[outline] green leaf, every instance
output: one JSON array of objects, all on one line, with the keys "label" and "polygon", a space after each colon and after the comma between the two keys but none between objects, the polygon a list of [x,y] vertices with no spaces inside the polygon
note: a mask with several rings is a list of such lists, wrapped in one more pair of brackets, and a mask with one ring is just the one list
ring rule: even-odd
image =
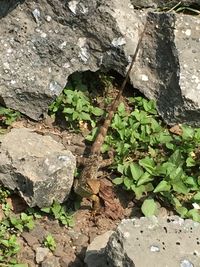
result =
[{"label": "green leaf", "polygon": [[124,103],[122,102],[121,102],[118,107],[118,112],[120,116],[126,116],[126,112]]},{"label": "green leaf", "polygon": [[194,134],[194,129],[189,126],[183,125],[181,125],[182,131],[183,131],[182,136],[183,140],[191,140],[193,138]]},{"label": "green leaf", "polygon": [[81,114],[81,118],[82,120],[86,120],[90,121],[91,119],[90,115],[88,113],[82,112]]},{"label": "green leaf", "polygon": [[45,208],[41,208],[41,211],[46,213],[50,213],[51,212],[51,208],[49,207],[43,207]]},{"label": "green leaf", "polygon": [[143,203],[141,209],[143,213],[146,217],[150,217],[156,214],[157,212],[157,205],[155,201],[153,200],[155,199],[145,199]]},{"label": "green leaf", "polygon": [[163,180],[162,180],[156,187],[153,192],[156,193],[166,191],[170,191],[171,187],[168,183],[167,181]]},{"label": "green leaf", "polygon": [[198,190],[198,185],[195,177],[189,176],[185,179],[184,183],[190,186],[190,189],[192,186],[193,190]]},{"label": "green leaf", "polygon": [[175,151],[174,152],[170,157],[168,161],[178,166],[179,165],[183,163],[182,155],[180,150],[178,149]]},{"label": "green leaf", "polygon": [[[80,114],[76,111],[74,111],[72,115],[72,120],[80,119]],[[66,115],[65,118],[67,119]]]},{"label": "green leaf", "polygon": [[125,186],[126,186],[127,189],[130,189],[132,184],[133,184],[132,180],[131,180],[127,177],[125,177],[123,181]]},{"label": "green leaf", "polygon": [[119,177],[114,179],[113,178],[113,183],[116,185],[122,184],[124,180],[123,177]]},{"label": "green leaf", "polygon": [[191,157],[189,156],[186,160],[186,165],[187,167],[191,167],[196,165],[196,161]]},{"label": "green leaf", "polygon": [[64,114],[73,114],[74,110],[74,108],[64,108],[63,111]]},{"label": "green leaf", "polygon": [[53,213],[56,219],[58,219],[59,218],[62,207],[59,203],[55,202],[54,203],[51,209],[51,210]]},{"label": "green leaf", "polygon": [[165,144],[168,149],[174,150],[175,147],[174,144],[170,143],[167,143]]},{"label": "green leaf", "polygon": [[134,180],[138,180],[144,173],[143,169],[136,163],[132,163],[129,165],[130,167],[131,174]]},{"label": "green leaf", "polygon": [[93,107],[91,112],[96,116],[100,116],[103,115],[104,111],[101,109],[97,107]]},{"label": "green leaf", "polygon": [[141,186],[139,185],[145,184],[153,180],[153,177],[147,172],[145,172],[139,179],[137,183],[137,186]]},{"label": "green leaf", "polygon": [[140,160],[139,161],[140,166],[141,166],[147,171],[151,174],[152,174],[155,169],[155,163],[153,159],[149,157],[146,157]]},{"label": "green leaf", "polygon": [[123,174],[125,169],[125,165],[123,164],[118,164],[117,167],[117,171],[122,174]]},{"label": "green leaf", "polygon": [[177,167],[177,168],[172,170],[170,174],[169,172],[169,175],[171,180],[175,180],[175,183],[178,179],[179,180],[183,177],[184,173],[183,169],[181,168],[183,167]]},{"label": "green leaf", "polygon": [[171,143],[169,142],[173,141],[173,139],[169,133],[167,132],[160,132],[160,133],[156,135],[157,142],[162,144]]},{"label": "green leaf", "polygon": [[175,192],[176,191],[178,193],[186,194],[190,191],[189,190],[186,186],[182,181],[177,181],[172,185]]},{"label": "green leaf", "polygon": [[200,192],[198,192],[194,195],[193,199],[196,201],[200,201]]},{"label": "green leaf", "polygon": [[192,209],[188,211],[187,216],[189,218],[191,218],[195,221],[200,222],[200,216],[199,211],[200,210]]},{"label": "green leaf", "polygon": [[187,208],[183,207],[184,206],[180,206],[176,208],[177,213],[183,218],[185,218],[188,212]]},{"label": "green leaf", "polygon": [[9,267],[28,267],[28,264],[22,264],[18,263],[20,264],[15,264]]},{"label": "green leaf", "polygon": [[135,198],[138,200],[142,198],[145,192],[146,194],[147,191],[145,185],[135,186],[137,185],[133,184],[132,183],[131,188],[134,192],[136,196]]}]

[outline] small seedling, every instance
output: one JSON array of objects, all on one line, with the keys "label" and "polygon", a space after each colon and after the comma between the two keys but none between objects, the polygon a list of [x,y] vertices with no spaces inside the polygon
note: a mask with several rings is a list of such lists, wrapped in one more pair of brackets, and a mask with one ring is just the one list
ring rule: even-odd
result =
[{"label": "small seedling", "polygon": [[56,202],[55,201],[51,207],[43,208],[40,210],[51,215],[56,219],[62,224],[67,226],[72,227],[74,226],[74,222],[72,214],[69,211],[68,213],[65,206],[60,204]]},{"label": "small seedling", "polygon": [[72,78],[68,83],[60,96],[50,105],[49,110],[51,115],[59,114],[63,115],[66,121],[73,130],[79,128],[81,122],[85,122],[90,123],[91,127],[95,127],[96,123],[96,118],[102,116],[103,110],[98,107],[95,107],[91,102],[87,89],[88,89],[86,85],[83,81],[83,76],[81,74],[70,77]]},{"label": "small seedling", "polygon": [[54,251],[56,248],[56,243],[52,235],[50,234],[49,234],[45,237],[44,242],[44,246],[48,248],[52,251]]},{"label": "small seedling", "polygon": [[0,125],[1,125],[5,126],[4,125],[8,126],[10,125],[20,117],[20,113],[16,111],[0,106]]}]

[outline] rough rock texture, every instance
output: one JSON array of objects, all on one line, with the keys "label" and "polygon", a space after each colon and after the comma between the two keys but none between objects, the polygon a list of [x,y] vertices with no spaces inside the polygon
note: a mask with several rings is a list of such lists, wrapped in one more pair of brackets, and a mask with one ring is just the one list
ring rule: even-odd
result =
[{"label": "rough rock texture", "polygon": [[[192,124],[200,125],[200,101],[199,96],[200,82],[199,57],[200,47],[199,43],[200,19],[193,16],[169,13],[156,13],[157,8],[167,4],[167,0],[159,1],[150,1],[120,0],[89,0],[73,1],[49,0],[34,1],[28,0],[24,1],[9,1],[11,9],[20,2],[22,3],[6,16],[1,19],[0,38],[0,102],[9,107],[16,109],[34,119],[38,119],[47,112],[47,107],[62,90],[66,83],[69,75],[77,71],[81,72],[88,70],[95,71],[99,69],[109,70],[113,69],[124,75],[128,64],[133,54],[145,21],[148,21],[145,35],[138,59],[131,73],[131,83],[148,97],[157,99],[159,112],[168,123],[185,122]],[[0,10],[1,17],[9,10],[9,6],[3,0],[3,6]],[[199,1],[183,1],[185,5],[199,3]],[[141,10],[133,8],[138,6],[151,7]],[[172,6],[180,1],[169,1]]]},{"label": "rough rock texture", "polygon": [[183,6],[188,6],[196,4],[196,5],[200,5],[200,4],[199,0],[181,0],[183,1],[175,0],[170,0],[172,1],[166,0],[130,0],[130,1],[134,7],[135,6],[139,8],[150,8],[148,7],[157,8],[174,7],[175,5],[179,3],[180,4]]},{"label": "rough rock texture", "polygon": [[153,98],[157,100],[157,105],[160,113],[167,123],[172,124],[178,122],[200,125],[200,99],[199,95],[200,85],[200,69],[199,67],[200,59],[199,55],[200,51],[199,39],[200,27],[200,19],[196,17],[183,15],[176,16],[171,14],[161,13],[150,13],[148,29],[141,54],[133,71],[131,77],[135,87],[140,89],[148,98]]},{"label": "rough rock texture", "polygon": [[14,9],[17,5],[24,2],[26,0],[0,0],[0,18],[6,15],[7,15],[7,13]]},{"label": "rough rock texture", "polygon": [[84,262],[90,266],[107,266],[107,263],[105,255],[105,248],[108,242],[109,238],[113,232],[114,231],[108,231],[103,234],[99,236],[97,236],[87,248],[86,256],[85,257]]},{"label": "rough rock texture", "polygon": [[12,129],[10,133],[7,134],[2,138],[0,148],[1,151],[0,156],[0,180],[4,185],[12,190],[17,189],[22,197],[23,197],[29,206],[37,206],[41,207],[50,206],[54,201],[63,202],[69,195],[73,181],[74,172],[76,163],[75,158],[70,151],[65,150],[62,144],[58,143],[49,136],[43,136],[31,131],[31,130],[24,128],[17,129]]},{"label": "rough rock texture", "polygon": [[[184,220],[177,216],[165,218],[155,218],[157,217],[123,220],[115,232],[111,236],[105,249],[104,254],[105,258],[107,258],[107,263],[104,263],[95,265],[94,260],[93,262],[87,261],[88,267],[104,267],[102,266],[116,267],[129,266],[142,267],[146,266],[151,267],[171,266],[176,267],[200,267],[200,224],[190,220]],[[97,247],[93,248],[91,243],[89,250],[97,250]],[[98,263],[98,252],[96,260]]]}]

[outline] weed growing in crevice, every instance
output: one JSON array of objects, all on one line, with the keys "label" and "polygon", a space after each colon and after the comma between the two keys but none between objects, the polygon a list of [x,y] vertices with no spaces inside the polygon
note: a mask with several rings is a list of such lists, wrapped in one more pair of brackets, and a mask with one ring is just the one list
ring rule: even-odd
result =
[{"label": "weed growing in crevice", "polygon": [[11,109],[0,106],[0,127],[3,126],[9,126],[15,121],[20,118],[20,113]]},{"label": "weed growing in crevice", "polygon": [[92,78],[90,82],[86,81],[86,76],[82,73],[76,73],[69,77],[69,81],[60,96],[58,96],[56,100],[50,105],[49,110],[50,115],[55,116],[62,116],[65,120],[70,128],[76,130],[80,129],[82,123],[86,122],[89,123],[89,127],[95,127],[97,118],[103,115],[104,111],[100,108],[94,105],[95,100],[93,102],[89,93],[89,89],[94,95],[94,90],[93,92],[91,88],[96,89],[96,79]]}]

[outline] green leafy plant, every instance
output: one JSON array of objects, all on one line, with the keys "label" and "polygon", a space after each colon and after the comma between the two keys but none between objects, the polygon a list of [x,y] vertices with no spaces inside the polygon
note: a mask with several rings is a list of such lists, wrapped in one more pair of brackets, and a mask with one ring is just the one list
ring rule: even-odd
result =
[{"label": "green leafy plant", "polygon": [[117,185],[122,185],[126,190],[130,190],[134,192],[136,199],[151,199],[144,202],[141,209],[146,216],[156,211],[154,201],[157,200],[163,203],[169,203],[183,218],[191,218],[200,222],[200,213],[193,206],[200,204],[200,178],[199,174],[200,162],[200,150],[199,146],[200,138],[200,128],[192,128],[185,125],[177,126],[182,133],[178,135],[170,132],[160,119],[157,113],[155,103],[140,97],[135,98],[129,98],[129,104],[134,106],[134,110],[128,113],[123,103],[119,105],[118,111],[115,115],[110,130],[103,148],[103,152],[108,151],[110,147],[114,147],[116,152],[114,169],[120,174],[113,182]]},{"label": "green leafy plant", "polygon": [[60,96],[50,105],[49,110],[51,114],[61,113],[64,117],[66,121],[73,128],[78,128],[80,122],[84,121],[90,123],[93,128],[96,125],[95,118],[100,116],[103,114],[103,110],[91,104],[91,100],[90,100],[86,84],[83,81],[83,76],[79,73],[75,74],[77,75],[72,76],[70,81],[68,83]]},{"label": "green leafy plant", "polygon": [[70,227],[74,226],[74,222],[72,214],[69,211],[68,213],[65,206],[60,204],[56,202],[54,202],[54,203],[51,207],[43,208],[40,210],[51,215],[56,219],[62,224]]},{"label": "green leafy plant", "polygon": [[45,238],[43,244],[44,242],[44,246],[48,248],[52,251],[54,251],[56,248],[56,244],[55,240],[51,234],[48,234]]},{"label": "green leafy plant", "polygon": [[0,125],[1,125],[5,126],[4,125],[8,126],[10,125],[20,117],[20,113],[16,111],[0,106]]},{"label": "green leafy plant", "polygon": [[9,266],[24,267],[28,266],[26,265],[25,265],[17,263],[16,256],[20,249],[20,247],[18,243],[16,234],[10,234],[6,225],[2,224],[0,224],[0,266],[6,266],[11,267]]}]

